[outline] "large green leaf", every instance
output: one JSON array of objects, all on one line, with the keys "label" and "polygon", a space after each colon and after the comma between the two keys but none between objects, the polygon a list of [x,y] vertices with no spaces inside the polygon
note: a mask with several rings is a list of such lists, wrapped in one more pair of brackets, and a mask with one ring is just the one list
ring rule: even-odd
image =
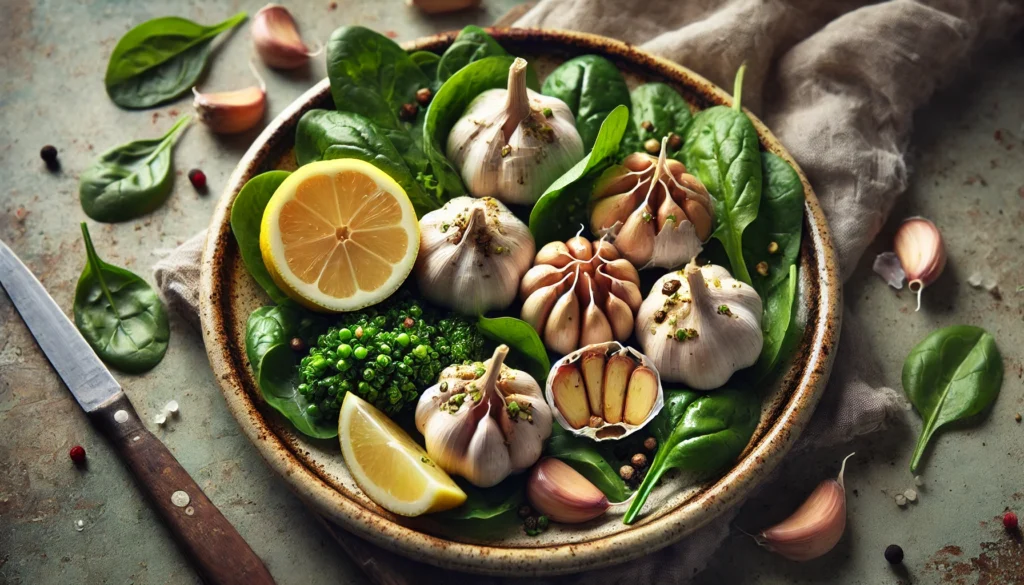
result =
[{"label": "large green leaf", "polygon": [[242,188],[232,205],[230,222],[240,253],[248,271],[274,302],[280,305],[291,305],[292,301],[274,282],[265,266],[259,242],[262,219],[265,208],[276,190],[291,173],[287,171],[269,171],[252,178]]},{"label": "large green leaf", "polygon": [[[576,126],[586,150],[594,148],[602,125],[611,112],[620,106],[631,107],[630,94],[624,78],[616,66],[605,58],[595,55],[583,55],[564,62],[545,79],[541,92],[546,95],[558,98],[567,104],[576,118]],[[636,141],[630,137],[626,142],[630,144]]]}]

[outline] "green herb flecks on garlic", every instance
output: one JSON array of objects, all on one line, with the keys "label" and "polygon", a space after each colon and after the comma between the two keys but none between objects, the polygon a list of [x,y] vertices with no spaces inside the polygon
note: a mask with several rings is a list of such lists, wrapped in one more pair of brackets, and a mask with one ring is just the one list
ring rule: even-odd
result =
[{"label": "green herb flecks on garlic", "polygon": [[642,303],[637,315],[635,332],[645,354],[650,358],[665,381],[682,382],[696,390],[710,390],[723,385],[735,371],[753,365],[759,357],[763,342],[761,326],[762,301],[753,287],[733,278],[725,268],[715,265],[698,266],[692,261],[685,269],[668,273],[655,283],[650,294]]},{"label": "green herb flecks on garlic", "polygon": [[662,142],[659,157],[643,153],[634,153],[626,157],[621,165],[612,166],[600,178],[594,192],[595,202],[591,215],[591,230],[596,234],[609,236],[622,256],[641,269],[652,267],[676,268],[702,251],[702,243],[711,236],[714,220],[714,210],[709,193],[697,178],[687,173],[683,163],[666,157],[665,138]]},{"label": "green herb flecks on garlic", "polygon": [[469,192],[476,197],[494,197],[507,203],[526,204],[535,202],[550,184],[580,160],[584,154],[583,143],[575,127],[574,117],[567,105],[558,99],[533,92],[526,87],[527,61],[517,57],[510,68],[508,89],[494,89],[483,92],[472,101],[450,132],[447,141],[447,156],[459,170]]},{"label": "green herb flecks on garlic", "polygon": [[420,221],[420,250],[414,270],[420,291],[430,301],[469,315],[481,314],[493,309],[504,309],[514,301],[520,280],[529,268],[535,249],[534,240],[527,226],[512,214],[501,202],[489,197],[479,199],[464,196],[453,199],[439,209],[425,215]]},{"label": "green herb flecks on garlic", "polygon": [[450,474],[459,475],[479,487],[492,487],[511,474],[525,471],[540,458],[544,442],[551,434],[552,414],[535,379],[528,374],[502,365],[510,348],[502,344],[484,365],[486,371],[482,377],[477,378],[475,365],[453,365],[442,371],[439,383],[426,390],[421,396],[415,412],[416,427],[424,437],[427,452],[436,464]]}]

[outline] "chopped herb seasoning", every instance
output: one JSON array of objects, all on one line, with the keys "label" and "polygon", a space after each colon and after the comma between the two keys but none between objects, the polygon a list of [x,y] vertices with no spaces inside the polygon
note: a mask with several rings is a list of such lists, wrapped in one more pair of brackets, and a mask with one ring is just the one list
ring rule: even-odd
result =
[{"label": "chopped herb seasoning", "polygon": [[676,341],[684,341],[698,337],[698,333],[695,329],[689,328],[681,328],[676,330],[675,335]]},{"label": "chopped herb seasoning", "polygon": [[732,316],[732,313],[730,309],[727,305],[723,304],[723,305],[718,306],[717,311],[718,314],[728,316]]}]

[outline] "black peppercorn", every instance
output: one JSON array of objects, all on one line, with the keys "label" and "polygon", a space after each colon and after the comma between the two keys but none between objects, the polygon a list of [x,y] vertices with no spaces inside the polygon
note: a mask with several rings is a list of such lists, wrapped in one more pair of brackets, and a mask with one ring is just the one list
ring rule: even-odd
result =
[{"label": "black peppercorn", "polygon": [[643,444],[645,449],[649,451],[654,451],[657,446],[657,440],[654,436],[646,438]]},{"label": "black peppercorn", "polygon": [[293,351],[300,352],[305,351],[306,345],[304,341],[300,338],[297,337],[290,340],[290,346]]},{"label": "black peppercorn", "polygon": [[57,149],[51,145],[46,145],[40,150],[40,155],[50,170],[55,170],[59,168],[58,153]]},{"label": "black peppercorn", "polygon": [[632,466],[628,465],[624,465],[620,467],[619,472],[620,477],[625,481],[629,481],[632,480],[635,474],[635,470]]},{"label": "black peppercorn", "polygon": [[672,150],[678,150],[682,145],[682,140],[680,136],[674,133],[670,133],[668,136],[667,146]]},{"label": "black peppercorn", "polygon": [[418,103],[422,106],[427,106],[432,99],[432,91],[428,88],[420,88],[416,93],[416,99]]},{"label": "black peppercorn", "polygon": [[904,550],[898,545],[892,544],[887,546],[884,552],[884,556],[888,563],[895,565],[902,563],[904,556]]},{"label": "black peppercorn", "polygon": [[399,113],[399,117],[403,120],[407,121],[411,121],[415,119],[418,112],[418,105],[410,103],[406,103],[401,106]]},{"label": "black peppercorn", "polygon": [[537,529],[538,525],[536,517],[530,516],[524,520],[524,526],[527,531],[533,531]]},{"label": "black peppercorn", "polygon": [[646,467],[647,463],[647,456],[641,453],[638,453],[632,456],[631,461],[632,466],[639,469]]}]

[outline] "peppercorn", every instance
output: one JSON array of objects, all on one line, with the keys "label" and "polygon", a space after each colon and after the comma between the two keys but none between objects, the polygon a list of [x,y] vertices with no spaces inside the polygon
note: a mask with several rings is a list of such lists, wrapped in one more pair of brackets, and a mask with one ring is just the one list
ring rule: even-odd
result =
[{"label": "peppercorn", "polygon": [[645,120],[641,122],[641,127],[644,131],[651,132],[653,131],[654,127],[651,121],[647,120]]},{"label": "peppercorn", "polygon": [[646,438],[643,444],[644,448],[650,451],[654,451],[657,447],[657,441],[655,437],[651,436],[651,437]]},{"label": "peppercorn", "polygon": [[188,178],[195,189],[199,192],[205,192],[207,185],[207,179],[205,173],[198,169],[193,169],[188,172]]},{"label": "peppercorn", "polygon": [[1014,418],[1017,423],[1021,423],[1022,421],[1022,417],[1021,413],[1016,413]]},{"label": "peppercorn", "polygon": [[409,317],[406,317],[403,322],[403,326],[406,328],[412,328],[415,324],[415,320]]},{"label": "peppercorn", "polygon": [[774,254],[778,252],[779,250],[779,245],[776,241],[771,241],[769,244],[767,249],[769,254]]},{"label": "peppercorn", "polygon": [[887,546],[884,552],[884,556],[888,563],[895,565],[902,563],[904,556],[904,550],[898,545],[892,544]]},{"label": "peppercorn", "polygon": [[632,456],[631,460],[631,464],[636,468],[641,469],[647,466],[647,456],[641,453],[637,453]]},{"label": "peppercorn", "polygon": [[295,337],[290,340],[290,346],[292,350],[297,352],[301,352],[305,351],[307,347],[305,343],[301,338]]},{"label": "peppercorn", "polygon": [[432,99],[432,91],[428,88],[425,87],[420,89],[416,93],[416,99],[419,104],[423,106],[427,106]]},{"label": "peppercorn", "polygon": [[524,519],[524,526],[527,532],[537,530],[537,517],[530,516]]},{"label": "peppercorn", "polygon": [[644,146],[645,151],[651,154],[658,154],[660,151],[660,144],[658,140],[654,138],[652,138],[645,141],[643,146]]},{"label": "peppercorn", "polygon": [[80,465],[84,463],[86,458],[86,453],[83,447],[79,445],[75,445],[70,449],[69,454],[70,458],[75,464]]},{"label": "peppercorn", "polygon": [[52,145],[46,145],[41,149],[40,154],[46,165],[51,170],[55,170],[59,169],[58,152],[56,148]]},{"label": "peppercorn", "polygon": [[768,276],[769,268],[767,262],[761,261],[755,267],[758,274],[762,276]]},{"label": "peppercorn", "polygon": [[522,505],[518,511],[518,515],[522,518],[528,518],[532,513],[531,507],[527,505]]},{"label": "peppercorn", "polygon": [[625,481],[631,481],[635,474],[635,470],[632,466],[628,465],[624,465],[620,467],[619,472],[620,477]]},{"label": "peppercorn", "polygon": [[1014,512],[1010,511],[1006,511],[1003,517],[1003,525],[1007,530],[1012,532],[1018,530],[1018,520],[1017,516]]},{"label": "peppercorn", "polygon": [[669,133],[668,138],[668,147],[672,150],[678,150],[682,145],[682,138],[678,135],[674,133]]},{"label": "peppercorn", "polygon": [[407,121],[411,121],[415,119],[417,115],[419,109],[417,105],[411,103],[407,103],[402,105],[399,111],[399,116],[401,120]]}]

